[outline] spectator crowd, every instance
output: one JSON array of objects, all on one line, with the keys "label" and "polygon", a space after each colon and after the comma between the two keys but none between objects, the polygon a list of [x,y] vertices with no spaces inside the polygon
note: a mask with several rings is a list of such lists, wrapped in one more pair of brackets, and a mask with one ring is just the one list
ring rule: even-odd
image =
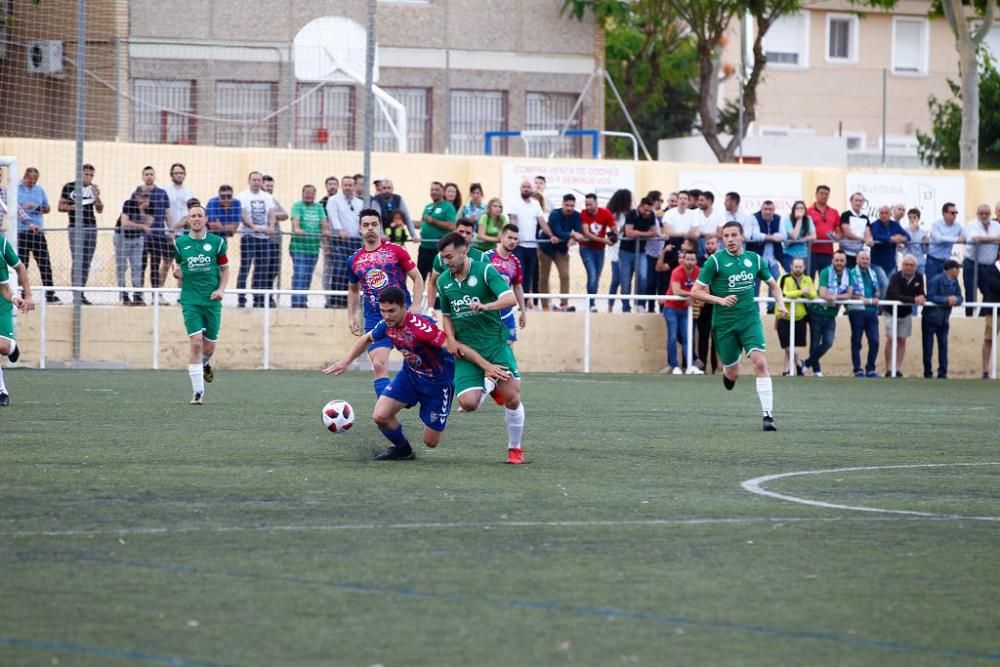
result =
[{"label": "spectator crowd", "polygon": [[[950,310],[967,302],[1000,302],[1000,206],[979,205],[973,218],[963,226],[955,203],[945,203],[937,220],[923,221],[921,211],[899,203],[879,206],[873,220],[864,194],[851,194],[847,211],[839,212],[829,205],[830,187],[819,185],[812,202],[795,201],[786,217],[778,213],[774,201],[764,201],[756,212],[744,210],[739,192],[724,192],[720,206],[713,191],[693,189],[637,196],[627,189],[616,190],[603,207],[596,194],[576,195],[547,192],[543,175],[521,182],[514,201],[488,197],[478,182],[463,190],[457,183],[432,181],[427,204],[411,208],[387,177],[374,178],[370,189],[362,174],[327,177],[321,193],[312,183],[302,186],[299,199],[287,209],[274,197],[275,178],[254,170],[240,188],[225,183],[204,203],[185,184],[187,170],[179,162],[169,166],[169,182],[161,188],[152,165],[142,169],[140,184],[118,208],[114,234],[115,269],[122,305],[144,306],[143,286],[165,287],[172,260],[172,240],[186,231],[189,206],[204,206],[210,232],[239,239],[238,289],[277,289],[282,261],[282,234],[290,235],[291,286],[296,292],[310,289],[318,270],[322,290],[347,290],[349,257],[362,245],[358,213],[368,206],[380,212],[385,239],[399,244],[416,243],[417,265],[433,296],[433,269],[437,240],[458,227],[470,229],[473,246],[483,251],[497,247],[505,225],[517,226],[520,238],[514,252],[520,263],[525,293],[549,293],[554,266],[560,294],[570,293],[571,262],[577,254],[586,275],[586,293],[597,295],[605,271],[610,272],[609,293],[618,299],[590,300],[586,306],[596,313],[601,302],[607,310],[662,312],[667,332],[667,365],[662,372],[696,374],[719,370],[711,339],[712,305],[691,300],[690,292],[707,257],[719,250],[719,229],[730,220],[741,224],[748,249],[759,254],[787,298],[798,300],[787,317],[774,319],[781,348],[804,348],[804,355],[792,350],[785,373],[822,375],[822,359],[835,343],[839,313],[847,313],[853,370],[857,377],[888,375],[902,363],[917,314],[921,327],[924,377],[947,377]],[[86,286],[97,244],[97,218],[105,209],[93,164],[84,164],[80,186],[74,181],[62,185],[56,208],[67,216],[73,285]],[[53,211],[36,167],[27,168],[18,187],[18,252],[27,266],[34,257],[48,304],[61,302],[53,290],[53,272],[44,219]],[[575,311],[566,299],[528,299],[526,309]],[[984,378],[993,348],[991,309],[983,308],[986,325],[982,354]],[[264,307],[265,294],[238,295],[238,306]],[[346,297],[326,296],[326,308],[346,308]],[[292,308],[308,308],[305,294],[291,296]],[[632,294],[668,296],[663,300],[627,298]],[[935,369],[931,352],[938,346],[938,363]],[[7,210],[0,206],[0,227]],[[877,368],[881,350],[884,370]]]}]

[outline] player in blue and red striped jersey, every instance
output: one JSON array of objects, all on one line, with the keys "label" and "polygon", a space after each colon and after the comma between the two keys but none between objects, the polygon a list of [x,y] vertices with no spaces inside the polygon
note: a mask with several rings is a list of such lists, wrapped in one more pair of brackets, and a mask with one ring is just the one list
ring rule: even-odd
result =
[{"label": "player in blue and red striped jersey", "polygon": [[[403,291],[406,307],[415,313],[419,313],[419,303],[413,303],[406,287],[407,276],[413,283],[413,294],[423,295],[423,282],[415,263],[405,249],[398,245],[383,241],[380,213],[373,209],[364,209],[359,213],[360,229],[364,246],[354,253],[348,261],[348,311],[350,331],[357,337],[373,329],[382,318],[379,305],[379,297],[382,291],[390,287],[397,287]],[[393,343],[386,338],[371,342],[368,351],[374,374],[373,387],[378,398],[388,384],[388,357]],[[359,321],[358,308],[363,299],[363,321]]]},{"label": "player in blue and red striped jersey", "polygon": [[504,369],[488,362],[471,348],[455,342],[427,316],[406,312],[406,294],[399,287],[389,287],[382,290],[379,296],[381,320],[368,332],[363,335],[342,359],[323,370],[324,374],[340,375],[370,344],[386,341],[400,351],[404,358],[403,367],[385,388],[377,402],[372,419],[393,446],[375,456],[376,460],[412,460],[415,456],[397,416],[401,410],[420,404],[420,420],[425,424],[423,439],[427,447],[434,448],[440,441],[450,412],[454,391],[454,356],[447,350],[450,342],[464,358],[480,366],[488,376],[498,379],[506,377]]},{"label": "player in blue and red striped jersey", "polygon": [[526,325],[526,311],[522,285],[523,279],[523,269],[520,261],[514,252],[519,242],[519,228],[513,224],[506,224],[501,231],[497,247],[486,252],[483,258],[494,267],[512,288],[515,296],[519,312],[516,323],[513,309],[505,309],[500,312],[501,320],[508,332],[508,342],[513,344],[517,339],[517,330],[518,326],[523,329]]}]

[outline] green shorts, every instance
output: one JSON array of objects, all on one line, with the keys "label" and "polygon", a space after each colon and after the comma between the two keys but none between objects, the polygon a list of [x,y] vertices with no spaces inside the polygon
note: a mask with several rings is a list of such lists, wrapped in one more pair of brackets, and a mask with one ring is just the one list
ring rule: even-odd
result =
[{"label": "green shorts", "polygon": [[202,332],[204,339],[213,342],[217,341],[220,329],[222,304],[214,301],[211,305],[197,304],[181,304],[184,322],[187,334],[189,337]]},{"label": "green shorts", "polygon": [[718,356],[724,366],[731,366],[739,363],[742,350],[748,354],[754,350],[766,351],[766,344],[762,324],[759,317],[751,317],[742,322],[713,328],[713,335]]},{"label": "green shorts", "polygon": [[[485,373],[480,367],[469,361],[459,358],[455,362],[455,395],[458,396],[467,391],[481,389],[484,383]],[[519,380],[520,376],[515,356],[510,346],[505,343],[488,354],[478,351],[482,356],[490,362],[505,368],[512,374],[513,379]]]},{"label": "green shorts", "polygon": [[5,299],[0,298],[0,338],[4,338],[15,342],[15,334],[13,312],[13,304]]}]

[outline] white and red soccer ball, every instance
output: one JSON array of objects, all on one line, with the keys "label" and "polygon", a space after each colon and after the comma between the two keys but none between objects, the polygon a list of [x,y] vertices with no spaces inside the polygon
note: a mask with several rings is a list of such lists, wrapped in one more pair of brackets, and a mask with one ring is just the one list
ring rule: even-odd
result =
[{"label": "white and red soccer ball", "polygon": [[351,405],[345,401],[341,400],[331,400],[324,407],[322,413],[322,420],[326,429],[334,433],[340,433],[349,430],[355,421],[355,412]]}]

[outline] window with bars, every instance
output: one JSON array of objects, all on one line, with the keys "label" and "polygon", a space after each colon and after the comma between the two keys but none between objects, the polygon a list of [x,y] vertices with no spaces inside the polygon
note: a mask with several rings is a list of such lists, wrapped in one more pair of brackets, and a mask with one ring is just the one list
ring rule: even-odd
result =
[{"label": "window with bars", "polygon": [[856,53],[858,22],[857,17],[848,15],[827,15],[827,61],[834,62],[852,63],[857,61]]},{"label": "window with bars", "polygon": [[[350,85],[325,85],[311,92],[296,105],[295,146],[299,148],[323,148],[335,150],[354,150],[356,146],[355,135],[356,102],[355,87]],[[316,84],[300,84],[298,95],[303,95],[313,88]]]},{"label": "window with bars", "polygon": [[485,133],[494,130],[506,130],[508,119],[506,93],[499,91],[462,90],[452,90],[449,101],[450,121],[450,152],[456,154],[481,154],[483,150]]},{"label": "window with bars", "polygon": [[[556,93],[528,92],[526,96],[526,107],[525,130],[548,130],[579,129],[582,123],[582,106],[570,120],[570,115],[577,100],[578,96],[574,94]],[[566,157],[580,157],[582,148],[581,138],[577,137],[572,139],[560,138],[549,139],[546,155],[554,148],[557,156]]]},{"label": "window with bars", "polygon": [[215,115],[220,119],[216,125],[216,146],[274,146],[277,140],[277,117],[265,118],[276,110],[276,84],[261,82],[233,82],[221,81],[216,83],[216,94]]},{"label": "window with bars", "polygon": [[[385,87],[385,91],[404,106],[407,114],[407,151],[415,153],[426,153],[431,151],[431,133],[430,90],[423,88],[403,88]],[[397,151],[397,139],[384,113],[376,103],[376,113],[374,139],[375,150],[380,151],[393,152]]]},{"label": "window with bars", "polygon": [[186,80],[135,79],[133,83],[135,100],[133,104],[133,141],[147,143],[182,144],[196,143],[196,123],[193,117],[184,114],[194,114],[194,96],[195,82]]}]

